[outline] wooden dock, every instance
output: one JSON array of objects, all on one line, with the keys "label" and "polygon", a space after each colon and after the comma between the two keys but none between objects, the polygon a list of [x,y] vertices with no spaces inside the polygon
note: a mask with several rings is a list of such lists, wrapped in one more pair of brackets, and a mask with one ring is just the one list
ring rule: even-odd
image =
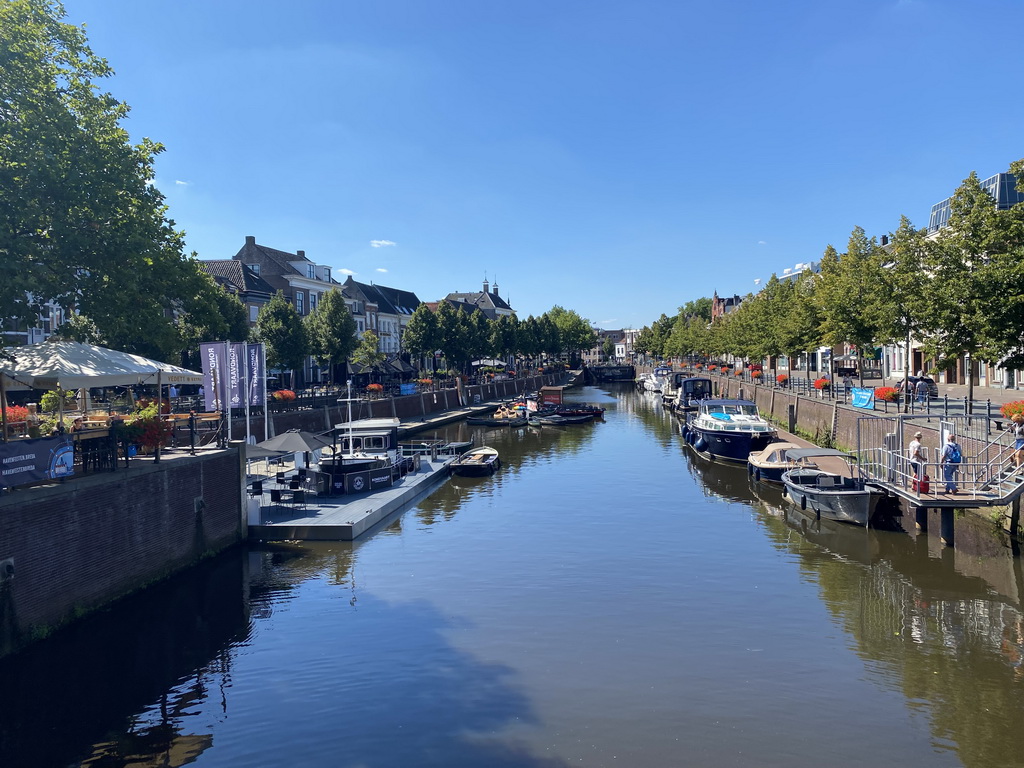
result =
[{"label": "wooden dock", "polygon": [[433,460],[428,456],[421,457],[419,468],[388,488],[360,494],[330,495],[309,495],[303,508],[285,504],[267,504],[268,495],[252,500],[249,510],[248,536],[250,540],[272,541],[293,540],[338,540],[351,541],[363,535],[395,514],[430,494],[444,480],[450,476],[449,467],[452,456],[443,456]]}]

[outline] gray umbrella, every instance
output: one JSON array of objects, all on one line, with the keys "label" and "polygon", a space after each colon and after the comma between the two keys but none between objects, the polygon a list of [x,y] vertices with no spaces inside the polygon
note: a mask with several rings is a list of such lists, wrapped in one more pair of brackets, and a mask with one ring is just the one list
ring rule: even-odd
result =
[{"label": "gray umbrella", "polygon": [[256,445],[247,445],[245,453],[247,460],[253,460],[283,456],[287,452],[279,450],[272,450]]},{"label": "gray umbrella", "polygon": [[293,429],[257,444],[257,446],[269,450],[290,453],[311,452],[327,447],[332,447],[332,441],[304,431]]}]

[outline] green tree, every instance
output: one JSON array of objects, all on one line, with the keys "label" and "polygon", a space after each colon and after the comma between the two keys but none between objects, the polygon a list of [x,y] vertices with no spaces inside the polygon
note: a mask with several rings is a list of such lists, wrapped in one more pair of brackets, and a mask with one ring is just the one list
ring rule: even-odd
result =
[{"label": "green tree", "polygon": [[181,349],[181,362],[187,367],[200,371],[199,344],[203,342],[220,341],[247,341],[250,330],[245,308],[238,298],[205,274],[202,277],[204,300],[193,302],[191,311],[180,313],[177,326]]},{"label": "green tree", "polygon": [[[283,297],[283,292],[279,290],[260,310],[257,317],[255,339],[265,344],[268,367],[292,371],[302,368],[304,360],[309,353],[309,346],[305,327],[295,308]],[[292,378],[294,384],[294,374]]]},{"label": "green tree", "polygon": [[616,344],[610,336],[606,336],[601,346],[601,351],[605,360],[610,360],[615,357]]},{"label": "green tree", "polygon": [[167,217],[162,193],[155,187],[153,163],[162,146],[146,138],[134,146],[121,123],[130,108],[101,89],[99,81],[113,74],[109,64],[90,50],[83,29],[63,22],[64,9],[52,0],[6,0],[0,4],[0,28],[4,42],[0,49],[0,298],[0,315],[33,324],[44,302],[51,301],[89,317],[110,345],[168,360],[182,347],[172,318],[174,311],[190,311],[204,290],[196,264],[182,253],[182,236]]},{"label": "green tree", "polygon": [[789,358],[791,371],[795,370],[794,363],[802,352],[805,356],[805,375],[810,380],[810,352],[822,344],[821,314],[815,293],[820,276],[808,268],[798,276],[794,285],[792,299],[788,307],[777,320],[780,348]]},{"label": "green tree", "polygon": [[[882,285],[881,266],[882,261],[876,239],[867,237],[863,229],[857,226],[851,234],[846,252],[840,258],[832,246],[828,246],[821,262],[821,275],[815,291],[821,313],[823,337],[831,347],[849,342],[863,355],[865,350],[872,349],[879,330],[878,315],[875,306]],[[860,370],[860,383],[863,387],[863,366]]]},{"label": "green tree", "polygon": [[352,355],[353,362],[359,365],[366,370],[379,373],[386,356],[379,348],[379,339],[373,331],[367,329]]},{"label": "green tree", "polygon": [[315,308],[304,320],[311,351],[321,367],[325,366],[329,367],[331,384],[335,383],[335,365],[346,362],[355,350],[359,342],[356,335],[357,325],[348,308],[340,291],[335,287],[324,294]]},{"label": "green tree", "polygon": [[469,334],[469,354],[474,360],[493,356],[494,352],[492,345],[492,322],[481,310],[477,309],[468,318],[467,327]]},{"label": "green tree", "polygon": [[[874,303],[878,335],[876,341],[881,344],[890,343],[905,344],[903,380],[907,381],[910,374],[912,337],[924,335],[928,327],[928,306],[931,293],[930,274],[925,268],[929,244],[926,229],[915,229],[909,219],[901,217],[900,225],[891,235],[889,248],[885,250],[881,280],[882,286]],[[904,409],[909,408],[909,398],[904,398]]]},{"label": "green tree", "polygon": [[414,312],[411,318],[403,336],[403,345],[405,349],[417,358],[417,369],[421,368],[423,358],[428,358],[433,362],[435,352],[440,348],[439,339],[438,323],[435,313],[425,304],[420,304]]},{"label": "green tree", "polygon": [[469,342],[468,325],[463,313],[447,301],[443,301],[439,303],[437,314],[438,330],[438,346],[446,359],[449,368],[457,370],[463,370],[469,354],[468,346]]},{"label": "green tree", "polygon": [[588,320],[582,317],[574,311],[556,305],[546,313],[558,329],[560,347],[559,351],[566,353],[572,360],[577,360],[581,351],[592,349],[595,342],[595,333]]}]

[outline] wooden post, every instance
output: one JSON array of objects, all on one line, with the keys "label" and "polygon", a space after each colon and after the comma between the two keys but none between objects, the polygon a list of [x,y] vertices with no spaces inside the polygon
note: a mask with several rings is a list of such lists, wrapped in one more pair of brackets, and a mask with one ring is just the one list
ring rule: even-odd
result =
[{"label": "wooden post", "polygon": [[915,523],[918,530],[927,531],[928,525],[928,509],[925,507],[918,506],[914,508],[915,512]]}]

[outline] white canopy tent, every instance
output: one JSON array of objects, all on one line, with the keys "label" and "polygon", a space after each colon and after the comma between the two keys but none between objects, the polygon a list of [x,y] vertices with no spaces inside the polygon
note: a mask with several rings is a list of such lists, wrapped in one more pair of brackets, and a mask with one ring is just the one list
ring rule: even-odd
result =
[{"label": "white canopy tent", "polygon": [[177,366],[136,355],[78,342],[56,341],[18,347],[5,347],[4,352],[13,357],[13,361],[0,358],[0,374],[8,388],[23,387],[38,389],[75,389],[114,386],[126,386],[143,383],[180,384],[203,384],[202,374]]}]

